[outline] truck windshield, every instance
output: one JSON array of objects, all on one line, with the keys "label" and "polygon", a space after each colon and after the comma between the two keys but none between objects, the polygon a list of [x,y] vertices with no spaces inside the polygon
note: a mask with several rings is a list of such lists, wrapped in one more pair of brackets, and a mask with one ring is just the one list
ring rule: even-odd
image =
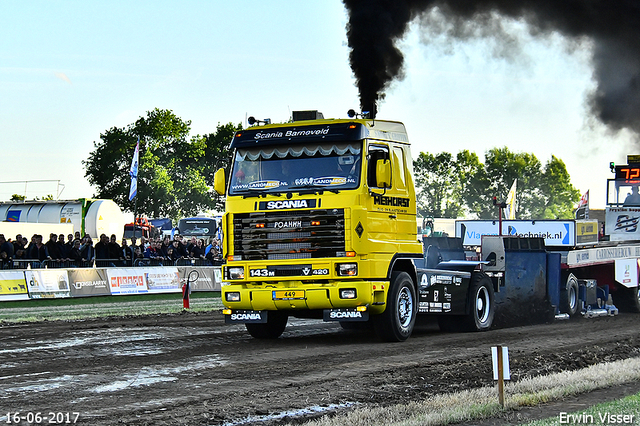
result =
[{"label": "truck windshield", "polygon": [[306,188],[318,190],[341,190],[358,188],[361,171],[361,142],[328,144],[312,143],[290,146],[271,146],[237,150],[231,174],[230,195],[239,195],[256,192],[269,193],[296,191]]}]

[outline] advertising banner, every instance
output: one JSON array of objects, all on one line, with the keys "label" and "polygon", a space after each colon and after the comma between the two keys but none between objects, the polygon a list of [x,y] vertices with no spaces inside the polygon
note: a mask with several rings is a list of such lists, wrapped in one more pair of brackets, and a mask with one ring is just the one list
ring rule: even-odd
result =
[{"label": "advertising banner", "polygon": [[41,270],[28,270],[24,271],[25,277],[28,287],[28,291],[31,298],[66,298],[70,297],[69,279],[68,274],[66,269],[45,269]]},{"label": "advertising banner", "polygon": [[20,271],[0,271],[0,301],[27,300],[29,299],[29,295],[27,289],[24,272]]},{"label": "advertising banner", "polygon": [[181,284],[186,283],[190,273],[195,270],[198,274],[198,278],[193,282],[190,282],[190,291],[221,291],[221,267],[178,267]]},{"label": "advertising banner", "polygon": [[631,288],[637,287],[639,282],[638,266],[638,259],[616,259],[615,262],[615,280],[620,283],[626,287]]},{"label": "advertising banner", "polygon": [[[572,247],[576,245],[576,239],[575,222],[567,220],[503,220],[501,234],[505,236],[534,237],[539,237],[544,238],[546,247]],[[468,246],[481,246],[482,235],[499,235],[499,220],[461,220],[456,222],[456,237],[463,238],[463,245]]]},{"label": "advertising banner", "polygon": [[88,268],[79,268],[77,269],[68,269],[68,275],[69,279],[71,296],[76,297],[110,295],[109,282],[106,270],[104,269]]},{"label": "advertising banner", "polygon": [[640,240],[640,232],[638,224],[640,223],[640,207],[624,207],[612,208],[614,207],[606,209],[605,224],[606,234],[608,234],[611,241],[636,240]]},{"label": "advertising banner", "polygon": [[178,293],[182,291],[181,286],[180,279],[177,267],[159,267],[157,268],[145,268],[145,272],[144,274],[149,294],[150,293]]},{"label": "advertising banner", "polygon": [[111,295],[120,295],[143,294],[149,293],[146,283],[144,273],[145,269],[135,268],[124,268],[120,269],[108,268],[107,272],[110,288]]}]

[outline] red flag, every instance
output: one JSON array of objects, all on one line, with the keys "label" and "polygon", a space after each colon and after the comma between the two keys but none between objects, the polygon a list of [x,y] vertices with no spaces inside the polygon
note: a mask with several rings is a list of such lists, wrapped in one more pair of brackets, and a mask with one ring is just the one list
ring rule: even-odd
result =
[{"label": "red flag", "polygon": [[589,199],[589,190],[587,190],[582,196],[578,204],[577,209],[579,209],[584,206],[586,206],[588,209]]}]

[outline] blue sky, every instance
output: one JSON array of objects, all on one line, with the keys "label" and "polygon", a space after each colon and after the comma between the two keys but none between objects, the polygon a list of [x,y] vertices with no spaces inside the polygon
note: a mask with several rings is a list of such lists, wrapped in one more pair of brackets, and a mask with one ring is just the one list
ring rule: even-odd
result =
[{"label": "blue sky", "polygon": [[[53,182],[31,182],[26,186],[28,198],[60,193],[61,200],[93,196],[95,190],[86,182],[81,161],[87,158],[100,134],[111,127],[124,127],[156,107],[170,109],[185,120],[192,120],[192,134],[211,133],[218,123],[243,123],[247,115],[279,121],[288,120],[291,110],[318,109],[327,117],[346,117],[346,110],[360,106],[348,60],[345,26],[348,18],[340,0],[313,2],[287,1],[90,1],[4,1],[0,3],[0,139],[5,167],[1,182],[49,180]],[[489,41],[453,42],[439,39],[424,43],[415,24],[401,44],[406,56],[406,79],[393,83],[379,109],[379,118],[404,121],[415,153],[472,150],[483,159],[485,150],[506,145],[512,151],[534,153],[544,164],[553,154],[565,161],[573,183],[581,192],[590,190],[592,208],[603,208],[610,161],[625,162],[632,138],[627,132],[610,136],[600,124],[590,122],[585,106],[586,95],[592,84],[588,45],[569,53],[559,36],[542,41],[532,39],[522,30],[522,51],[509,60],[495,56]],[[0,183],[0,200],[8,200],[13,193],[25,194],[25,183]]]}]

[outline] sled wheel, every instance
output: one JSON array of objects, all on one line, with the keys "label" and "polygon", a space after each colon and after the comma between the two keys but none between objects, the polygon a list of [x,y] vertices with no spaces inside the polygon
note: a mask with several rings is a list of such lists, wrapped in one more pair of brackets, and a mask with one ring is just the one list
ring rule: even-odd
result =
[{"label": "sled wheel", "polygon": [[494,293],[493,285],[489,277],[483,273],[474,273],[471,278],[471,282],[469,292],[469,314],[464,317],[462,327],[464,331],[485,331],[491,328],[495,314]]},{"label": "sled wheel", "polygon": [[567,276],[567,280],[565,288],[560,290],[560,310],[562,313],[566,313],[570,316],[574,316],[578,311],[579,304],[578,293],[578,281],[576,277],[571,273]]}]

